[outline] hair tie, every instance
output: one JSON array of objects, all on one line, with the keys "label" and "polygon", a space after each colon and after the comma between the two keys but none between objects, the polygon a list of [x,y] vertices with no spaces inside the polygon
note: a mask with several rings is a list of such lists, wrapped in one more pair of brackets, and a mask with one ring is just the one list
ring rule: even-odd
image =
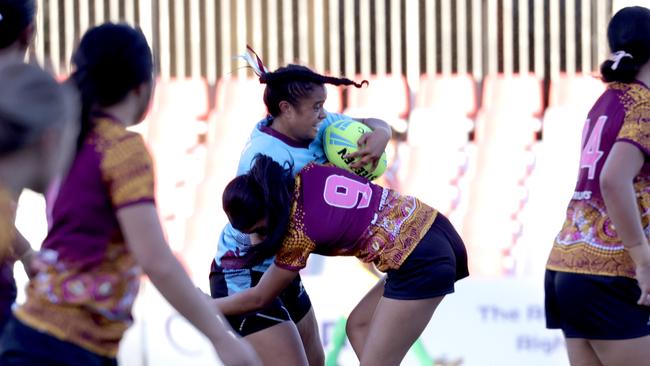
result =
[{"label": "hair tie", "polygon": [[243,59],[248,65],[254,71],[257,76],[261,78],[264,74],[268,73],[268,69],[265,66],[260,58],[256,53],[251,47],[247,45],[246,47],[246,51],[243,55],[239,55],[236,57]]},{"label": "hair tie", "polygon": [[613,63],[611,66],[612,71],[617,69],[620,62],[623,58],[628,57],[633,59],[632,55],[622,50],[614,52],[610,57],[609,60],[613,61]]}]

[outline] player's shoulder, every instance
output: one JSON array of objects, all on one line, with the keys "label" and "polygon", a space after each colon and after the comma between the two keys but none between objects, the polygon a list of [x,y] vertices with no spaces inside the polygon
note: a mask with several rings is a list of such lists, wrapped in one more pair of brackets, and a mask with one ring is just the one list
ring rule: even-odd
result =
[{"label": "player's shoulder", "polygon": [[245,150],[250,150],[266,148],[273,145],[277,144],[277,139],[274,137],[266,133],[256,129],[256,132],[252,133],[249,141],[245,147]]},{"label": "player's shoulder", "polygon": [[264,154],[270,156],[274,160],[286,160],[290,155],[286,147],[273,140],[273,137],[269,136],[269,138],[260,138],[253,140],[247,144],[242,153],[242,160],[246,159],[251,160],[258,154]]},{"label": "player's shoulder", "polygon": [[111,149],[126,150],[137,150],[137,152],[147,152],[146,145],[142,136],[138,133],[127,129],[122,125],[114,121],[103,119],[97,119],[93,129],[93,139],[100,150]]},{"label": "player's shoulder", "polygon": [[269,138],[261,138],[249,141],[248,143],[242,152],[239,163],[238,174],[243,174],[247,172],[255,158],[259,154],[263,154],[268,156],[278,163],[283,164],[288,161],[292,161],[293,160],[291,152],[282,144],[280,144],[276,141],[273,141],[273,137],[269,136]]},{"label": "player's shoulder", "polygon": [[639,82],[634,82],[628,93],[633,101],[633,107],[640,109],[648,109],[650,106],[650,89],[645,85]]},{"label": "player's shoulder", "polygon": [[101,157],[101,166],[102,170],[110,170],[122,165],[127,164],[133,166],[153,166],[152,158],[143,138],[139,133],[128,130],[122,126],[111,122],[101,121],[97,123],[95,131],[94,147]]},{"label": "player's shoulder", "polygon": [[320,163],[312,161],[308,163],[299,171],[298,175],[303,178],[308,177],[333,175],[347,175],[345,170],[337,167],[330,163]]},{"label": "player's shoulder", "polygon": [[606,93],[615,93],[618,97],[621,107],[626,110],[630,110],[646,106],[650,103],[650,89],[640,82],[625,83],[617,82],[609,83]]},{"label": "player's shoulder", "polygon": [[629,83],[626,92],[635,102],[648,102],[650,95],[650,89],[645,85],[642,82],[636,81],[635,82]]}]

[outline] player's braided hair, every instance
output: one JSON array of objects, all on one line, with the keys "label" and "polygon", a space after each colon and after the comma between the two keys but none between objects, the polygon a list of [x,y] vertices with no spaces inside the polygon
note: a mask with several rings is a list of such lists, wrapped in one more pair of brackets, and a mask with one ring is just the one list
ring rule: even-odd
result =
[{"label": "player's braided hair", "polygon": [[233,227],[241,231],[249,231],[259,221],[266,218],[267,224],[266,239],[255,247],[258,259],[262,260],[274,255],[279,247],[286,232],[289,221],[291,203],[295,181],[292,174],[293,164],[287,163],[284,167],[265,154],[257,154],[254,159],[250,171],[246,174],[239,176],[231,181],[225,189],[222,198],[222,205]]},{"label": "player's braided hair", "polygon": [[72,60],[76,68],[71,77],[82,95],[82,120],[81,131],[77,145],[81,147],[86,136],[92,128],[91,116],[95,108],[110,106],[122,101],[131,90],[144,82],[151,81],[153,77],[153,58],[150,47],[141,31],[125,24],[106,23],[91,29],[84,35]]},{"label": "player's braided hair", "polygon": [[294,106],[298,106],[301,99],[310,95],[317,86],[328,84],[339,86],[354,86],[360,89],[364,84],[369,85],[368,80],[364,80],[359,83],[346,78],[340,78],[322,75],[317,73],[305,66],[294,64],[289,64],[270,73],[266,68],[263,62],[251,47],[247,45],[247,51],[239,57],[245,60],[250,68],[258,75],[260,83],[266,84],[264,95],[264,102],[270,115],[276,117],[281,113],[279,105],[281,101],[285,101]]},{"label": "player's braided hair", "polygon": [[290,64],[288,66],[282,67],[273,72],[264,73],[259,77],[260,83],[266,84],[264,95],[264,101],[269,113],[275,118],[281,113],[279,105],[282,100],[286,101],[297,107],[301,99],[310,95],[316,87],[326,84],[349,86],[350,85],[360,88],[365,84],[369,84],[367,80],[358,83],[349,79],[321,75],[302,65]]}]

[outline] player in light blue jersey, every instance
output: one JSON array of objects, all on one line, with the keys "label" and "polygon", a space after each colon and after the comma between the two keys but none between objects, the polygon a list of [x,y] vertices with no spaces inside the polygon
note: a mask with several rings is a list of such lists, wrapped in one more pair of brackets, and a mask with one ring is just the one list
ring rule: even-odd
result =
[{"label": "player in light blue jersey", "polygon": [[[309,162],[326,162],[322,141],[325,129],[336,120],[351,119],[344,115],[326,112],[323,107],[326,97],[325,84],[363,86],[348,79],[322,76],[303,66],[289,65],[269,73],[261,67],[257,70],[260,76],[260,82],[266,84],[264,99],[269,116],[258,123],[242,153],[238,167],[237,176],[248,172],[256,155],[261,152],[281,164],[292,163],[294,175]],[[298,277],[286,291],[269,306],[252,314],[228,317],[230,324],[253,345],[265,364],[300,365],[323,365],[324,355],[315,317],[309,298]],[[234,294],[254,286],[273,262],[273,258],[264,258],[252,249],[248,235],[239,232],[228,224],[221,233],[217,254],[213,262],[210,277],[211,295],[215,298]],[[359,141],[365,146],[355,154],[359,166],[378,161],[391,137],[391,130],[387,123],[376,118],[356,119],[374,129]]]}]

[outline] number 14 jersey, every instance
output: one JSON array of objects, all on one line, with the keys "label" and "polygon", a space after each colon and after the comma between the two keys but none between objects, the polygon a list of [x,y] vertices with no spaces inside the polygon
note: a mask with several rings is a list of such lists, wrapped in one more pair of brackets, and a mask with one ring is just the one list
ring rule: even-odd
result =
[{"label": "number 14 jersey", "polygon": [[290,221],[287,233],[281,247],[276,255],[275,262],[279,267],[296,271],[305,267],[310,253],[332,256],[355,256],[364,262],[374,262],[380,272],[399,268],[430,228],[437,214],[436,210],[422,203],[413,197],[401,195],[394,191],[371,183],[366,179],[340,168],[310,163],[302,169],[296,178]]},{"label": "number 14 jersey", "polygon": [[601,172],[608,155],[615,142],[621,141],[633,144],[641,150],[645,156],[646,161],[641,171],[634,180],[634,184],[639,210],[646,235],[650,234],[650,130],[650,90],[638,81],[630,84],[618,83],[611,83],[590,111],[583,130],[582,145],[578,180],[574,194],[568,206],[565,222],[555,241],[547,263],[549,270],[599,275],[635,277],[635,266],[623,246],[609,217],[601,194],[599,181]]}]

